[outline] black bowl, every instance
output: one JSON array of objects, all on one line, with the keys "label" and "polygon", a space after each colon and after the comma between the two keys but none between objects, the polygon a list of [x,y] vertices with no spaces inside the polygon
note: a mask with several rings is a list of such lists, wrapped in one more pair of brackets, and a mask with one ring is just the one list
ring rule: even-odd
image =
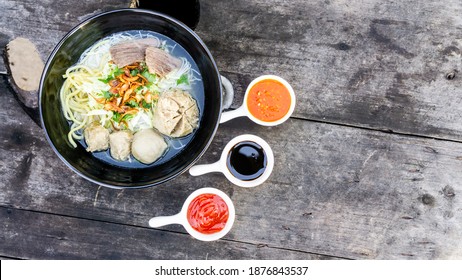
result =
[{"label": "black bowl", "polygon": [[[55,48],[48,60],[41,78],[39,93],[39,104],[42,126],[45,130],[48,141],[61,160],[76,173],[93,182],[105,186],[119,188],[137,188],[153,186],[163,183],[179,175],[191,167],[203,154],[210,144],[218,126],[221,113],[222,92],[220,76],[216,65],[208,49],[199,37],[184,24],[166,15],[142,9],[121,9],[100,14],[86,20],[70,31]],[[59,96],[59,92],[64,80],[62,76],[68,67],[76,63],[83,52],[97,41],[114,33],[130,30],[144,30],[153,31],[168,36],[182,46],[192,57],[198,66],[202,76],[205,97],[204,108],[198,129],[189,143],[179,154],[166,162],[156,166],[144,168],[124,168],[109,164],[98,159],[88,152],[79,144],[77,148],[73,148],[67,138],[70,127],[62,112]]]}]

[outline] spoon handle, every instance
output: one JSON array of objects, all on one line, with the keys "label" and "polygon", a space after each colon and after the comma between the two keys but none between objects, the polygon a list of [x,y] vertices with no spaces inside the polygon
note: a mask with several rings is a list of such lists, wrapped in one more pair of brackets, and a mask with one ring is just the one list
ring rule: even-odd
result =
[{"label": "spoon handle", "polygon": [[190,175],[195,176],[199,176],[207,173],[216,172],[222,172],[222,168],[219,160],[217,162],[210,164],[196,165],[190,168],[189,171]]},{"label": "spoon handle", "polygon": [[154,217],[149,220],[149,226],[155,228],[160,227],[171,224],[183,224],[182,221],[182,217],[179,212],[178,214],[171,216],[162,216]]},{"label": "spoon handle", "polygon": [[223,112],[220,119],[220,124],[228,121],[235,118],[245,116],[247,115],[247,111],[245,105],[245,104],[240,107],[236,109],[231,111]]},{"label": "spoon handle", "polygon": [[221,80],[224,91],[223,92],[223,96],[222,109],[228,109],[231,107],[234,97],[234,90],[232,85],[230,81],[225,77],[221,75]]}]

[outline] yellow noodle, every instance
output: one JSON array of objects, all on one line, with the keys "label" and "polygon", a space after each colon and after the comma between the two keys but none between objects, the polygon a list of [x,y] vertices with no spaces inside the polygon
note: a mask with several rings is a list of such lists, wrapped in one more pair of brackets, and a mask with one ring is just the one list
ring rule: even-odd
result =
[{"label": "yellow noodle", "polygon": [[79,131],[89,124],[95,117],[84,116],[92,109],[88,105],[89,95],[82,90],[82,86],[86,83],[91,83],[93,77],[101,77],[101,69],[91,69],[84,65],[78,64],[67,69],[65,76],[66,79],[61,89],[60,96],[64,115],[66,119],[72,122],[71,128],[68,134],[69,141],[73,147],[77,146],[74,139],[79,140],[83,138]]}]

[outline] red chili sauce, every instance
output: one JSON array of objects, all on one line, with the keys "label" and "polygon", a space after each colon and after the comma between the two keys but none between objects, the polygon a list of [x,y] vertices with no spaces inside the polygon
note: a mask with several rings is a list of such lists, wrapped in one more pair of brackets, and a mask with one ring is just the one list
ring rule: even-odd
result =
[{"label": "red chili sauce", "polygon": [[225,226],[229,216],[229,212],[228,207],[225,201],[219,196],[215,194],[208,193],[200,195],[193,199],[188,208],[187,214],[187,218],[190,225],[196,230],[201,233],[206,234],[212,234],[221,231]]}]

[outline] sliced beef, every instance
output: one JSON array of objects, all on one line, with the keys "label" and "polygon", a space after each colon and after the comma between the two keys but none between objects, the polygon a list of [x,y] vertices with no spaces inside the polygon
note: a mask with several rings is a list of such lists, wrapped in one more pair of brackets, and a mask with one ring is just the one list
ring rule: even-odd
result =
[{"label": "sliced beef", "polygon": [[110,50],[111,57],[115,64],[120,68],[132,64],[136,62],[140,62],[145,60],[146,49],[149,47],[159,47],[159,40],[152,38],[133,40],[117,44],[111,47]]},{"label": "sliced beef", "polygon": [[175,69],[179,68],[181,65],[181,60],[172,56],[165,51],[155,47],[147,47],[146,50],[146,64],[150,73],[158,75],[162,77],[166,75]]}]

